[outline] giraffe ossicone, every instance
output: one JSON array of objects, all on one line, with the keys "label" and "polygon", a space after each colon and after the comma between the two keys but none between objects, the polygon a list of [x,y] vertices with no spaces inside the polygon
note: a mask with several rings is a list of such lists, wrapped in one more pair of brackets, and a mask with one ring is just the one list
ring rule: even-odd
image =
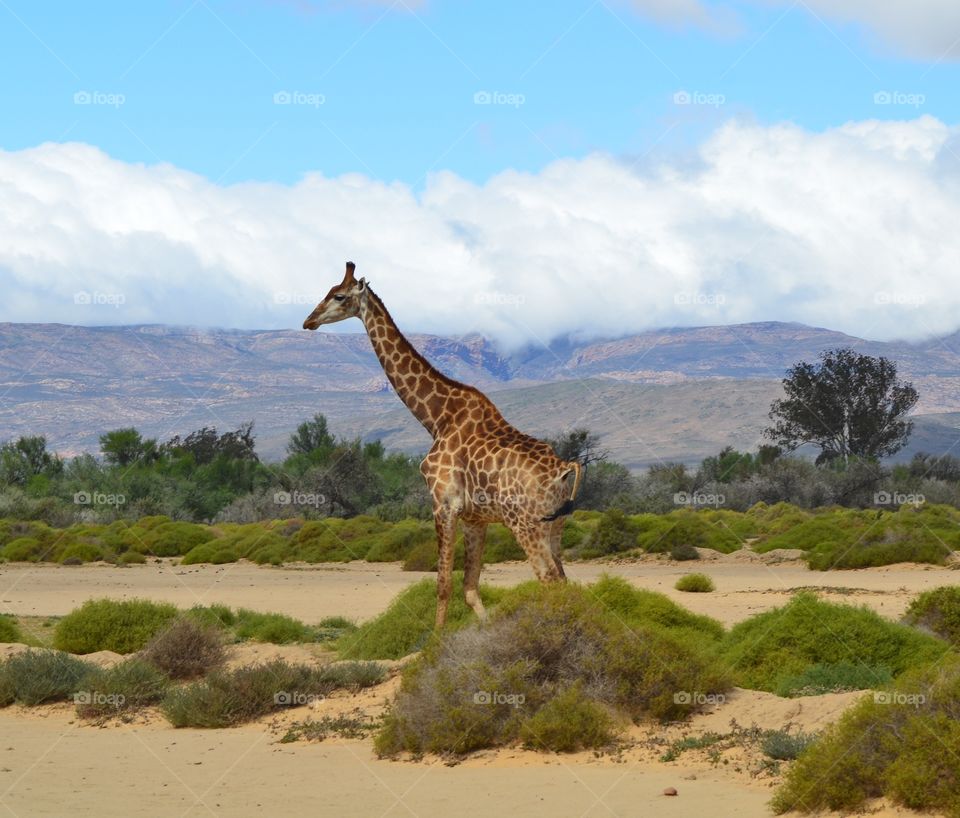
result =
[{"label": "giraffe ossicone", "polygon": [[433,444],[419,467],[431,494],[439,549],[436,627],[444,625],[452,586],[453,555],[458,522],[464,529],[464,588],[466,603],[482,618],[485,614],[478,590],[486,528],[491,522],[502,522],[511,530],[542,583],[565,579],[561,559],[561,538],[565,517],[571,513],[583,472],[578,462],[561,460],[548,444],[515,430],[480,390],[447,377],[430,364],[401,333],[380,298],[371,289],[364,278],[356,279],[354,262],[347,262],[343,281],[333,287],[306,319],[302,327],[309,330],[354,317],[360,318],[388,380],[407,407],[433,438]]}]

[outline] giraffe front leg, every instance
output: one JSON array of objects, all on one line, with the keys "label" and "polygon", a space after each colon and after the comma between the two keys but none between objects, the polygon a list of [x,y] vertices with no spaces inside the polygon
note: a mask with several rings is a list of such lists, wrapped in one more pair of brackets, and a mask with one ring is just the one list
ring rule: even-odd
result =
[{"label": "giraffe front leg", "polygon": [[464,590],[466,603],[475,613],[480,620],[485,620],[486,612],[478,591],[479,579],[482,567],[482,560],[485,536],[487,527],[487,523],[471,523],[463,522],[464,538]]},{"label": "giraffe front leg", "polygon": [[541,582],[548,582],[561,581],[565,578],[559,556],[554,554],[550,537],[549,528],[542,523],[521,523],[510,526],[518,543],[525,552],[537,578]]},{"label": "giraffe front leg", "polygon": [[446,615],[452,590],[452,579],[457,517],[448,505],[444,504],[435,509],[434,517],[438,543],[437,598],[435,629],[440,632],[446,622]]}]

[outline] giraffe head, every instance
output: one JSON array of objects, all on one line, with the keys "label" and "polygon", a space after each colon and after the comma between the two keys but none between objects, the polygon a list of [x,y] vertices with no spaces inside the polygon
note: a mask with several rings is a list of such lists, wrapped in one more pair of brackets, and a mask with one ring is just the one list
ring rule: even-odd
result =
[{"label": "giraffe head", "polygon": [[364,277],[358,280],[354,279],[355,263],[347,261],[346,266],[346,272],[342,282],[332,288],[324,298],[304,321],[303,329],[316,330],[319,326],[337,322],[360,315],[361,302],[367,291],[367,286]]}]

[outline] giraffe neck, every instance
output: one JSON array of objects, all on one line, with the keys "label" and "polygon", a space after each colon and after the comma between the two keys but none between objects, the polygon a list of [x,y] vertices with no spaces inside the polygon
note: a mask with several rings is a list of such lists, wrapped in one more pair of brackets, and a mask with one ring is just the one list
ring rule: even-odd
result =
[{"label": "giraffe neck", "polygon": [[399,330],[383,303],[368,287],[366,296],[361,307],[360,315],[375,352],[388,379],[405,405],[434,438],[438,429],[446,400],[451,390],[452,383],[430,364],[412,345]]}]

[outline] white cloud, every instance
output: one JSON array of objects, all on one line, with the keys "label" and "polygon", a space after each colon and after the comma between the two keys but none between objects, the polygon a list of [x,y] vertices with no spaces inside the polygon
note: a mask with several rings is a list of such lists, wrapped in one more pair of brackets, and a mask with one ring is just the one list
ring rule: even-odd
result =
[{"label": "white cloud", "polygon": [[960,59],[960,4],[953,0],[805,0],[806,8],[829,21],[850,22],[860,24],[900,52],[912,57],[935,61]]},{"label": "white cloud", "polygon": [[353,259],[407,330],[453,333],[484,331],[509,345],[571,332],[608,336],[652,327],[793,319],[875,338],[916,337],[956,330],[960,309],[955,260],[960,257],[960,163],[954,130],[932,117],[903,122],[860,121],[818,134],[790,125],[767,127],[731,121],[704,143],[697,154],[640,171],[606,155],[557,161],[536,174],[507,171],[478,186],[448,172],[432,176],[423,195],[354,174],[331,179],[313,173],[294,186],[245,184],[222,187],[170,165],[147,166],[122,163],[87,145],[49,144],[18,152],[0,152],[0,279],[5,295],[0,320],[94,323],[155,322],[246,327],[297,327],[318,297],[340,278],[344,259]]}]

